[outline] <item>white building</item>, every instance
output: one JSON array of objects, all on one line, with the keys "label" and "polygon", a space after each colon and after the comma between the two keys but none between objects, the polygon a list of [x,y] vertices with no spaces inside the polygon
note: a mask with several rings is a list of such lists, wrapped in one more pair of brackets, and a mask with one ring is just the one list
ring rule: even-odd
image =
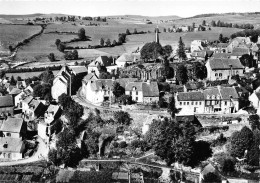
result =
[{"label": "white building", "polygon": [[22,139],[20,138],[2,137],[0,139],[0,159],[11,160],[15,160],[22,159],[25,151],[25,145]]},{"label": "white building", "polygon": [[244,67],[241,63],[239,59],[217,58],[210,58],[205,65],[207,69],[207,79],[212,81],[217,80],[223,80],[231,78],[231,76],[236,75],[243,76],[244,74]]},{"label": "white building", "polygon": [[125,53],[123,54],[115,61],[116,65],[120,67],[124,67],[126,64],[130,65],[136,63],[140,58],[140,54],[129,53]]},{"label": "white building", "polygon": [[108,59],[110,58],[107,56],[99,56],[96,60],[92,61],[88,66],[88,73],[93,73],[94,71],[96,75],[99,76],[99,67],[106,67],[114,65],[116,64],[114,64],[112,59]]},{"label": "white building", "polygon": [[191,53],[195,51],[201,51],[205,49],[207,42],[207,40],[193,40],[191,43]]},{"label": "white building", "polygon": [[14,118],[10,117],[5,120],[4,120],[2,125],[0,129],[3,133],[3,137],[18,138],[23,138],[25,135],[27,130],[27,126],[23,119],[21,118]]}]

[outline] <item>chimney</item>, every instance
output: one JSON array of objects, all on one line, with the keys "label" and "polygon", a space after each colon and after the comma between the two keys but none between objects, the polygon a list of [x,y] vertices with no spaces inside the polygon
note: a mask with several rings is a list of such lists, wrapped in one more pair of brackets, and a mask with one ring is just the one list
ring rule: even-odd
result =
[{"label": "chimney", "polygon": [[232,75],[232,64],[229,64],[230,70],[230,78],[228,79],[231,79]]}]

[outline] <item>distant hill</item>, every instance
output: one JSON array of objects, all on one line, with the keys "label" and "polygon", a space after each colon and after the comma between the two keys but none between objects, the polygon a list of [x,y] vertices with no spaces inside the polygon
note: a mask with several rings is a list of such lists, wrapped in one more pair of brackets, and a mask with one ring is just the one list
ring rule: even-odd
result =
[{"label": "distant hill", "polygon": [[29,17],[27,18],[32,17],[38,17],[43,15],[45,14],[38,13],[34,13],[36,14],[32,14],[18,15],[14,15],[0,14],[0,18],[8,19],[15,18],[25,18]]},{"label": "distant hill", "polygon": [[115,15],[113,16],[108,16],[106,17],[113,18],[117,18],[132,19],[142,19],[157,20],[170,20],[181,19],[181,17],[175,15],[163,16],[150,16],[134,15]]}]

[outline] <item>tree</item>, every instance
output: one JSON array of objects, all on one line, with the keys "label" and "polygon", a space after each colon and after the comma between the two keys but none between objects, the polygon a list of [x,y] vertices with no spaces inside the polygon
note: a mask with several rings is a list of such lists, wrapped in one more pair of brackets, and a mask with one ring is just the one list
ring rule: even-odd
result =
[{"label": "tree", "polygon": [[10,81],[10,85],[16,85],[16,80],[15,80],[13,75],[12,74]]},{"label": "tree", "polygon": [[19,76],[17,76],[17,81],[22,81],[22,78]]},{"label": "tree", "polygon": [[168,58],[169,57],[170,57],[173,50],[171,45],[165,45],[163,48],[163,55]]},{"label": "tree", "polygon": [[252,130],[253,131],[257,129],[260,130],[260,124],[259,120],[260,120],[258,115],[256,114],[252,114],[254,115],[250,115],[248,119],[250,125]]},{"label": "tree", "polygon": [[127,95],[123,95],[125,94],[121,95],[118,99],[118,100],[121,104],[125,105],[128,104],[126,105],[131,105],[133,103],[132,98],[131,96]]},{"label": "tree", "polygon": [[54,79],[54,75],[52,71],[48,68],[43,72],[41,73],[39,77],[43,83],[48,83],[52,85],[53,79]]},{"label": "tree", "polygon": [[130,35],[131,34],[129,30],[130,29],[126,29],[126,35]]},{"label": "tree", "polygon": [[195,27],[195,23],[193,21],[192,26],[193,30]]},{"label": "tree", "polygon": [[124,111],[116,111],[113,115],[114,118],[116,123],[120,125],[124,125],[129,126],[131,122],[132,119],[130,117],[129,113],[128,113]]},{"label": "tree", "polygon": [[55,60],[55,56],[54,53],[50,53],[48,56],[48,59],[52,62],[56,61]]},{"label": "tree", "polygon": [[78,58],[78,51],[76,50],[72,50],[74,51],[69,51],[65,53],[64,58],[67,60],[77,60]]},{"label": "tree", "polygon": [[135,27],[133,34],[138,34],[137,29]]},{"label": "tree", "polygon": [[219,40],[222,44],[223,39],[223,35],[221,33],[219,36]]},{"label": "tree", "polygon": [[185,51],[185,44],[183,42],[181,37],[180,37],[177,51],[177,54],[180,60],[186,60],[187,57]]},{"label": "tree", "polygon": [[58,47],[61,42],[61,40],[60,39],[56,39],[55,44],[57,47]]},{"label": "tree", "polygon": [[110,39],[107,39],[106,42],[106,46],[111,46],[111,42]]},{"label": "tree", "polygon": [[207,69],[205,65],[198,62],[196,63],[195,64],[194,71],[196,80],[197,79],[201,79],[201,80],[206,78],[207,76]]},{"label": "tree", "polygon": [[82,40],[86,40],[85,30],[86,29],[83,28],[79,29],[78,34],[79,39]]},{"label": "tree", "polygon": [[233,157],[238,157],[240,158],[244,156],[245,150],[249,150],[253,142],[253,133],[248,127],[244,126],[241,130],[242,131],[235,132],[232,134],[230,142],[231,142],[231,147],[230,152]]},{"label": "tree", "polygon": [[202,25],[205,26],[206,24],[206,20],[203,20]]},{"label": "tree", "polygon": [[182,64],[181,63],[178,67],[178,68],[176,72],[176,78],[178,81],[179,82],[182,84],[184,84],[188,81],[187,68]]},{"label": "tree", "polygon": [[113,40],[113,46],[116,46],[117,44],[116,40]]},{"label": "tree", "polygon": [[182,163],[186,165],[190,165],[193,153],[193,149],[195,140],[195,129],[191,123],[186,123],[184,126],[176,121],[169,120],[167,117],[162,120],[154,120],[150,126],[145,138],[149,144],[154,148],[155,154],[165,160],[168,166],[172,164],[172,163],[176,161]]},{"label": "tree", "polygon": [[142,59],[151,60],[151,59],[154,60],[158,58],[159,56],[163,54],[163,50],[162,46],[158,43],[154,42],[150,43],[146,43],[142,48],[140,52],[141,53],[141,57]]},{"label": "tree", "polygon": [[227,173],[232,172],[236,171],[235,170],[235,164],[233,160],[229,158],[227,159],[225,159],[223,165],[222,171],[227,174]]},{"label": "tree", "polygon": [[66,110],[72,101],[72,98],[66,94],[64,93],[62,94],[58,97],[58,102],[63,108],[63,110]]},{"label": "tree", "polygon": [[168,111],[171,115],[172,118],[174,118],[176,113],[178,113],[179,112],[175,105],[175,99],[172,95],[169,99],[168,107]]},{"label": "tree", "polygon": [[99,75],[99,79],[111,79],[112,78],[110,74],[107,72],[100,72]]},{"label": "tree", "polygon": [[0,70],[0,78],[2,79],[5,75],[5,71],[4,70]]},{"label": "tree", "polygon": [[251,55],[247,54],[243,54],[245,55],[242,55],[239,59],[242,65],[246,67],[249,67],[250,68],[254,66],[253,62],[254,60],[252,55],[250,54]]},{"label": "tree", "polygon": [[64,52],[66,47],[64,43],[60,43],[57,48],[59,48],[57,49],[61,52]]},{"label": "tree", "polygon": [[50,149],[48,153],[48,160],[52,162],[55,166],[59,165],[60,161],[60,159],[58,157],[58,151],[55,149]]},{"label": "tree", "polygon": [[248,164],[252,166],[259,166],[260,150],[259,152],[260,138],[260,130],[257,129],[253,131],[254,139],[252,146],[248,153]]},{"label": "tree", "polygon": [[112,86],[112,91],[116,98],[117,98],[123,95],[125,92],[124,88],[117,82],[114,82]]},{"label": "tree", "polygon": [[163,28],[163,32],[166,32],[166,28]]},{"label": "tree", "polygon": [[104,39],[102,37],[100,40],[100,46],[104,46]]}]

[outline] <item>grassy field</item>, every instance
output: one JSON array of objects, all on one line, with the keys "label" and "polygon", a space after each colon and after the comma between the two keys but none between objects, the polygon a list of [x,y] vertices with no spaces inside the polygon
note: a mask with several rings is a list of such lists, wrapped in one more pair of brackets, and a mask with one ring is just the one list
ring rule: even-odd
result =
[{"label": "grassy field", "polygon": [[[15,79],[19,76],[23,79],[25,79],[29,77],[32,78],[30,77],[37,76],[37,77],[43,72],[45,71],[41,71],[37,72],[32,72],[18,73],[6,73],[6,77],[11,78],[13,75]],[[58,69],[57,71],[52,71],[55,76],[58,72]]]},{"label": "grassy field", "polygon": [[23,40],[40,31],[42,27],[38,26],[34,26],[18,25],[10,25],[0,24],[0,50],[4,51],[8,50],[8,46],[10,45],[15,46],[18,42]]}]

